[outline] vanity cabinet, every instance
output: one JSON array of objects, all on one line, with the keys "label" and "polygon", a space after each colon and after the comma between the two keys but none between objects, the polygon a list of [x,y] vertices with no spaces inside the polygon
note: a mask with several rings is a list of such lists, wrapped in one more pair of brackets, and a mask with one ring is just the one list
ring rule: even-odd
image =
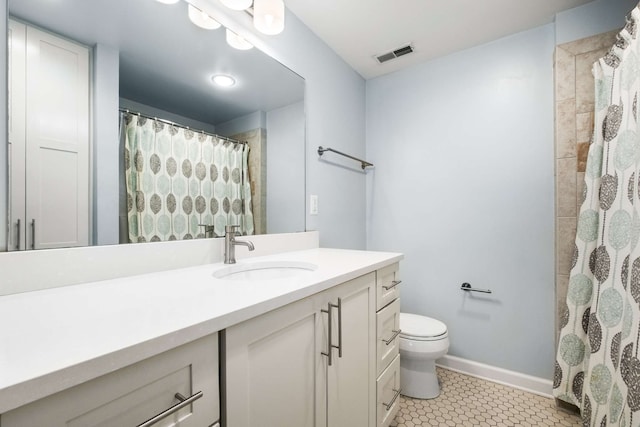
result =
[{"label": "vanity cabinet", "polygon": [[375,347],[372,338],[375,332],[375,272],[363,276],[226,329],[226,377],[227,427],[269,427],[292,426],[301,427],[324,426],[375,426],[375,409],[372,403],[375,398]]},{"label": "vanity cabinet", "polygon": [[[375,273],[371,273],[326,292],[325,298],[326,304],[332,304],[332,345],[339,347],[333,349],[332,365],[327,367],[327,408],[328,426],[373,426],[375,417],[371,403],[375,393],[375,367],[374,361],[375,347],[371,339],[375,330],[375,296],[374,291]],[[338,307],[333,306],[338,300]]]},{"label": "vanity cabinet", "polygon": [[85,246],[89,244],[89,221],[90,215],[89,170],[90,130],[89,120],[90,94],[89,48],[14,20],[8,21],[8,137],[9,195],[9,234],[8,250],[45,249],[64,247]]},{"label": "vanity cabinet", "polygon": [[[176,426],[187,427],[219,426],[220,406],[218,372],[218,334],[213,334],[135,364],[10,411],[0,416],[0,427],[20,427],[35,426],[58,427],[110,427],[137,426],[179,403],[181,399],[193,397],[193,401],[177,411],[170,414],[152,425],[158,427]],[[200,391],[202,396],[196,399]]]},{"label": "vanity cabinet", "polygon": [[377,398],[376,407],[377,427],[388,427],[399,409],[400,381],[400,368],[399,341],[400,327],[399,323],[400,311],[399,286],[401,282],[399,278],[399,265],[396,263],[378,270],[376,280],[377,309],[376,318],[376,373],[377,379],[376,394]]}]

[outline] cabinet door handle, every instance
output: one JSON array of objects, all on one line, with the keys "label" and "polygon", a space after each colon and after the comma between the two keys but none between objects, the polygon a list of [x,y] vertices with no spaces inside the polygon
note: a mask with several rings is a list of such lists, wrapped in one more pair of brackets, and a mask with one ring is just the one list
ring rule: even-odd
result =
[{"label": "cabinet door handle", "polygon": [[389,290],[394,288],[403,282],[400,280],[397,281],[392,281],[390,286],[384,286],[383,284],[382,288],[385,290]]},{"label": "cabinet door handle", "polygon": [[321,312],[328,314],[328,339],[327,352],[321,352],[321,354],[328,357],[328,366],[332,366],[332,347],[333,349],[332,340],[332,308],[334,305],[328,302],[327,310],[322,309]]},{"label": "cabinet door handle", "polygon": [[21,220],[19,219],[17,219],[17,231],[16,244],[15,248],[16,250],[20,250],[21,230]]},{"label": "cabinet door handle", "polygon": [[31,225],[32,231],[32,236],[31,249],[35,249],[35,244],[36,240],[35,237],[36,232],[35,219],[32,219]]},{"label": "cabinet door handle", "polygon": [[387,346],[391,344],[400,333],[402,332],[401,329],[397,329],[399,330],[392,330],[393,334],[392,337],[387,340],[383,339],[382,340]]},{"label": "cabinet door handle", "polygon": [[328,304],[332,307],[336,307],[338,310],[338,345],[332,345],[331,348],[337,348],[339,352],[339,358],[343,357],[342,356],[342,347],[343,349],[342,340],[342,307],[341,298],[338,298],[338,303],[337,305],[333,304]]},{"label": "cabinet door handle", "polygon": [[401,393],[401,388],[396,390],[394,388],[393,390],[395,393],[394,397],[391,400],[388,404],[386,403],[382,403],[386,408],[387,411],[389,411]]},{"label": "cabinet door handle", "polygon": [[149,427],[155,424],[170,415],[176,412],[184,407],[189,405],[202,397],[204,392],[200,391],[187,398],[182,395],[183,394],[177,393],[173,396],[180,401],[167,409],[144,422],[137,427]]}]

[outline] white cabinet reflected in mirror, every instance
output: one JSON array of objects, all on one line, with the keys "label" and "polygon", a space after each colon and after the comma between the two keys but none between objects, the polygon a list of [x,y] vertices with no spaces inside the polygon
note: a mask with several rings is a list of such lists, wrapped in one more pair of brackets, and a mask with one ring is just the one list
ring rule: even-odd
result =
[{"label": "white cabinet reflected in mirror", "polygon": [[[238,50],[227,45],[224,28],[209,31],[193,24],[188,17],[188,2],[166,5],[154,0],[8,0],[9,125],[8,164],[0,167],[9,177],[9,188],[1,190],[10,202],[6,221],[9,225],[8,251],[199,238],[222,235],[225,224],[239,224],[244,235],[305,231],[305,148],[304,79],[257,49]],[[223,87],[212,82],[215,75],[231,76],[234,85]]]}]

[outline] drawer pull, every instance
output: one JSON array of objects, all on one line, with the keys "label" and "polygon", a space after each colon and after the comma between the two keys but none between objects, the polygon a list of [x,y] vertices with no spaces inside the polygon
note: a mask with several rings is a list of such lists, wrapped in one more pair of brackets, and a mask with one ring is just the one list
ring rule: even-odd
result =
[{"label": "drawer pull", "polygon": [[32,236],[31,249],[36,249],[36,230],[35,219],[32,219],[31,225],[32,231]]},{"label": "drawer pull", "polygon": [[187,398],[185,398],[182,394],[178,393],[175,394],[175,398],[179,400],[180,402],[174,405],[139,425],[137,427],[148,427],[153,425],[172,414],[185,407],[189,405],[203,396],[203,392],[200,391]]},{"label": "drawer pull", "polygon": [[15,249],[18,250],[20,250],[21,228],[21,220],[19,219],[17,219],[17,232],[16,245]]},{"label": "drawer pull", "polygon": [[328,327],[327,352],[321,352],[321,354],[328,357],[328,366],[332,366],[332,349],[334,346],[332,343],[332,308],[334,305],[328,302],[327,310],[322,309],[321,312],[328,314]]},{"label": "drawer pull", "polygon": [[392,281],[390,286],[384,286],[383,284],[382,288],[385,290],[390,290],[394,288],[398,285],[402,283],[402,281],[400,280],[396,281]]},{"label": "drawer pull", "polygon": [[393,390],[395,393],[394,397],[392,399],[388,404],[386,403],[382,403],[386,408],[387,411],[389,411],[397,399],[399,395],[400,395],[402,390],[400,389],[397,390],[393,389]]},{"label": "drawer pull", "polygon": [[383,339],[382,340],[387,346],[391,344],[400,333],[402,332],[401,329],[397,329],[399,330],[392,330],[393,334],[394,333],[392,337],[387,340]]},{"label": "drawer pull", "polygon": [[342,307],[341,298],[338,298],[338,303],[337,305],[333,304],[329,304],[333,307],[336,307],[338,310],[338,346],[332,345],[332,348],[337,348],[339,351],[339,358],[342,358],[342,347],[343,349],[342,340]]}]

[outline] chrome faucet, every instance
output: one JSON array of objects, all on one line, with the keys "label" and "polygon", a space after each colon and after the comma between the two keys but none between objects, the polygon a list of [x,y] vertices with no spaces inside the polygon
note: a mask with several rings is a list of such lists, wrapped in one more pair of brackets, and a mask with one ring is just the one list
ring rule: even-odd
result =
[{"label": "chrome faucet", "polygon": [[197,224],[201,227],[204,227],[205,231],[204,236],[205,238],[209,237],[213,237],[215,235],[215,231],[214,225],[202,224]]},{"label": "chrome faucet", "polygon": [[254,247],[253,243],[249,241],[238,241],[235,239],[236,233],[235,229],[239,227],[238,225],[225,225],[225,243],[224,264],[232,264],[236,263],[235,256],[235,246],[240,245],[247,246],[249,251],[253,251]]}]

